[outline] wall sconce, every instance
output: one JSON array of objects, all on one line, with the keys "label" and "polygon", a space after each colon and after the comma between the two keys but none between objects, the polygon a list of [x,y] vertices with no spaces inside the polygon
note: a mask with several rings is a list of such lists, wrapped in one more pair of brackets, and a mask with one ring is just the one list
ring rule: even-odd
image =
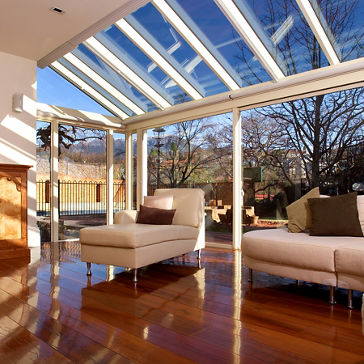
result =
[{"label": "wall sconce", "polygon": [[21,93],[15,93],[13,96],[13,111],[21,113],[23,110],[23,99],[24,95]]}]

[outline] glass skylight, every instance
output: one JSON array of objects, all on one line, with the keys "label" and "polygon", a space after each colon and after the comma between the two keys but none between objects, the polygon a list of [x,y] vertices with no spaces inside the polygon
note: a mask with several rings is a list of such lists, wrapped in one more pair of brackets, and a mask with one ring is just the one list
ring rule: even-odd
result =
[{"label": "glass skylight", "polygon": [[278,82],[287,76],[331,65],[364,56],[364,0],[154,0],[87,39],[74,50],[53,64],[52,68],[69,80],[112,112],[124,119],[155,110],[163,110],[179,104],[238,89],[247,86],[268,81]]},{"label": "glass skylight", "polygon": [[[120,92],[140,109],[144,112],[155,110],[157,107],[150,101],[143,96],[129,83],[122,77],[114,71],[106,64],[99,57],[93,53],[86,47],[82,44],[80,44],[79,47],[72,52],[74,55],[84,62],[97,73],[106,80],[113,86],[119,90]],[[140,114],[137,109],[129,107],[135,114]],[[128,106],[125,102],[125,106],[128,107]],[[123,101],[119,99],[121,103]]]},{"label": "glass skylight", "polygon": [[276,60],[286,75],[296,74],[325,66],[329,64],[318,43],[312,31],[308,25],[296,2],[292,0],[278,0],[274,1],[264,0],[235,0],[235,2],[244,13],[250,17],[249,22],[254,23],[253,27],[267,48]]},{"label": "glass skylight", "polygon": [[195,51],[185,40],[151,3],[149,3],[132,14],[137,21],[155,38],[159,40],[160,44],[166,52],[170,54],[180,66],[184,68],[186,72],[190,74],[201,86],[204,90],[206,96],[217,94],[223,92],[230,90],[207,65]]},{"label": "glass skylight", "polygon": [[191,100],[184,90],[175,83],[172,84],[169,76],[159,67],[122,32],[114,25],[97,35],[96,38],[115,52],[119,57],[123,53],[128,55],[132,62],[141,69],[146,76],[150,78],[159,85],[163,92],[170,96],[172,104],[177,104],[180,100],[185,98]]},{"label": "glass skylight", "polygon": [[225,59],[229,66],[229,72],[238,74],[241,87],[270,80],[271,79],[265,70],[246,45],[240,36],[221,11],[213,0],[203,0],[199,1],[191,0],[185,0],[180,2],[181,7],[203,34],[211,43],[211,47]]},{"label": "glass skylight", "polygon": [[326,31],[331,42],[337,51],[340,61],[346,61],[358,58],[364,56],[364,1],[360,0],[309,0],[317,15]]}]

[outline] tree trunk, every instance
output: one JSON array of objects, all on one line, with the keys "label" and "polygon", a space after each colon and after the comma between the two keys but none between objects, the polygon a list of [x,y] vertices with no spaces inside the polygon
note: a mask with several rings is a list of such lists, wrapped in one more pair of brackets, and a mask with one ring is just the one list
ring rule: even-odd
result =
[{"label": "tree trunk", "polygon": [[320,145],[321,118],[321,106],[325,95],[318,95],[315,100],[314,130],[314,134],[312,150],[312,169],[311,188],[318,187],[320,183],[320,162],[321,158]]}]

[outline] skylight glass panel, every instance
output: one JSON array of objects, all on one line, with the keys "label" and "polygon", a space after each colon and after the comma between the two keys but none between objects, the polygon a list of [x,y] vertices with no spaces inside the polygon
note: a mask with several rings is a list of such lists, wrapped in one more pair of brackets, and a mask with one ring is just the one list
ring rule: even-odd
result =
[{"label": "skylight glass panel", "polygon": [[297,3],[293,0],[233,0],[246,17],[250,24],[255,30],[268,50],[287,75],[295,74],[326,66],[329,64],[312,31],[301,12]]},{"label": "skylight glass panel", "polygon": [[112,69],[96,55],[92,52],[85,46],[81,43],[78,48],[72,52],[102,77],[115,87],[128,98],[138,105],[142,109],[147,112],[152,111],[158,109],[156,105],[139,92],[135,87],[128,82],[120,75]]},{"label": "skylight glass panel", "polygon": [[241,85],[245,86],[271,80],[269,76],[258,60],[254,56],[242,39],[218,7],[213,0],[202,0],[198,1],[192,0],[183,0],[178,3],[186,13],[204,35],[211,42],[213,46],[225,59],[233,70],[238,74],[241,79]]},{"label": "skylight glass panel", "polygon": [[364,56],[364,0],[309,0],[338,55],[340,61],[346,61],[362,57]]},{"label": "skylight glass panel", "polygon": [[148,57],[126,36],[114,25],[96,35],[97,39],[110,49],[111,47],[116,56],[120,56],[122,53],[127,54],[134,64],[137,64],[147,74],[164,89],[165,92],[173,98],[173,104],[177,104],[181,102],[181,100],[190,101],[191,97],[173,81]]},{"label": "skylight glass panel", "polygon": [[149,3],[132,14],[132,15],[154,38],[158,40],[161,46],[166,51],[173,57],[178,64],[200,84],[204,91],[205,96],[213,95],[228,91],[227,87],[206,64],[202,59],[173,27],[159,12],[151,3]]},{"label": "skylight glass panel", "polygon": [[71,72],[83,81],[90,86],[100,94],[125,113],[130,116],[134,116],[135,114],[129,109],[122,104],[114,97],[107,92],[95,82],[82,72],[63,58],[62,58],[57,61],[61,64],[61,65],[65,67]]},{"label": "skylight glass panel", "polygon": [[50,67],[47,67],[43,69],[37,67],[37,102],[53,105],[98,113],[105,115],[114,115],[109,110],[104,107],[71,83]]}]

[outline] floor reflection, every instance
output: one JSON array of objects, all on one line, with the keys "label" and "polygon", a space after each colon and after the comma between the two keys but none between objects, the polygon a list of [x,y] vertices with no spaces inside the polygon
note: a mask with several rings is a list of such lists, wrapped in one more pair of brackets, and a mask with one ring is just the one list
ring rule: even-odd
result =
[{"label": "floor reflection", "polygon": [[45,244],[34,256],[30,264],[20,261],[0,261],[0,358],[5,362],[85,362],[211,362],[215,363],[262,362],[337,362],[354,363],[364,360],[364,312],[361,317],[361,295],[354,294],[354,310],[350,311],[345,308],[346,292],[338,290],[338,305],[332,306],[327,303],[328,287],[304,283],[298,288],[294,281],[255,272],[253,285],[247,284],[247,269],[243,266],[241,252],[209,248],[202,251],[201,270],[197,265],[195,252],[140,269],[138,286],[132,283],[133,272],[119,267],[92,266],[93,277],[86,277],[86,264],[80,261],[78,243]]}]

